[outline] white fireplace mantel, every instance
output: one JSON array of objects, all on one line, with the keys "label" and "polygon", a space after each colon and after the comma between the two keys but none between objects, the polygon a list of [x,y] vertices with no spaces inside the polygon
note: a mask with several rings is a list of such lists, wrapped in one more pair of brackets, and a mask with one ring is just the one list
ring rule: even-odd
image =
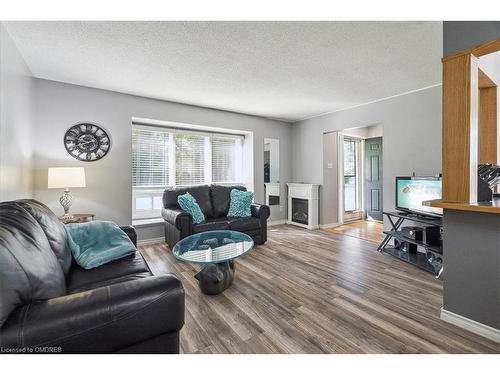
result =
[{"label": "white fireplace mantel", "polygon": [[[295,225],[309,229],[319,229],[319,184],[295,183],[287,183],[288,189],[288,209],[287,224]],[[296,204],[305,204],[307,201],[307,217],[304,216],[305,212],[298,214],[294,211],[294,199]]]}]

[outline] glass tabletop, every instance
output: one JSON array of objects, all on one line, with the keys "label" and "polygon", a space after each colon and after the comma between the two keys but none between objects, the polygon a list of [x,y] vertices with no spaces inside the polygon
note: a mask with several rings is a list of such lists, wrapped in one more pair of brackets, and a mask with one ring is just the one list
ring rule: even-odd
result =
[{"label": "glass tabletop", "polygon": [[173,249],[173,253],[176,258],[185,261],[202,264],[219,263],[225,262],[239,257],[243,255],[253,248],[254,243],[251,237],[243,233],[229,230],[217,230],[215,231],[203,232],[189,236],[183,239],[176,244]]}]

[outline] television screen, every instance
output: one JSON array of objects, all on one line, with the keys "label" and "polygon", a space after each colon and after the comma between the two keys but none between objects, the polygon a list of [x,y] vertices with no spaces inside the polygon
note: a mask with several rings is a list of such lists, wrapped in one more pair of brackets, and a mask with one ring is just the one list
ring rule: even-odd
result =
[{"label": "television screen", "polygon": [[442,215],[442,210],[443,209],[425,206],[421,202],[436,199],[441,199],[442,195],[441,179],[431,178],[405,177],[396,177],[396,207],[397,209],[410,211],[418,213],[434,215]]}]

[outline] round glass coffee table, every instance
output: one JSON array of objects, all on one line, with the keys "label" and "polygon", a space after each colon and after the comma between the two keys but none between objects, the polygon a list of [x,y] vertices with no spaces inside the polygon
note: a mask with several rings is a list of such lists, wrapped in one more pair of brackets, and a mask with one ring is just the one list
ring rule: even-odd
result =
[{"label": "round glass coffee table", "polygon": [[212,295],[221,293],[231,285],[234,277],[235,266],[234,259],[244,255],[250,251],[253,247],[254,243],[251,237],[243,233],[229,230],[217,230],[215,231],[204,232],[191,235],[181,240],[174,246],[173,251],[174,256],[179,260],[203,265],[202,269],[194,276],[199,282],[200,289],[203,293]]}]

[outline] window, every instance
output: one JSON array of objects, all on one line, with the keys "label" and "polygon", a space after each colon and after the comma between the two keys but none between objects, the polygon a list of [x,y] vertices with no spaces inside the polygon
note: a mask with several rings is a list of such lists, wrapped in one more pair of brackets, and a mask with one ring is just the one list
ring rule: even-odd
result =
[{"label": "window", "polygon": [[132,133],[132,171],[133,193],[133,219],[155,218],[160,216],[163,190],[167,187],[186,186],[215,183],[243,184],[242,177],[243,153],[242,146],[244,137],[239,135],[206,133],[181,129],[133,124]]},{"label": "window", "polygon": [[345,222],[362,218],[362,201],[361,197],[362,181],[360,152],[361,140],[353,138],[344,137],[343,160],[343,164],[344,200],[344,220]]},{"label": "window", "polygon": [[132,134],[132,144],[133,162],[132,167],[133,187],[144,187],[169,186],[169,181],[168,166],[170,142],[171,134],[163,131],[158,131],[155,129],[134,128]]},{"label": "window", "polygon": [[357,187],[358,189],[356,176],[357,174],[357,162],[356,141],[351,139],[345,138],[344,141],[344,210],[348,212],[353,211],[357,209]]},{"label": "window", "polygon": [[344,210],[347,212],[356,211],[361,209],[361,203],[359,197],[360,184],[359,183],[359,147],[360,143],[359,140],[345,137],[344,140]]},{"label": "window", "polygon": [[209,142],[209,137],[198,134],[189,134],[177,133],[175,137],[175,185],[179,185],[186,186],[203,184],[206,180],[205,165],[208,151],[206,143]]},{"label": "window", "polygon": [[238,176],[237,177],[238,168],[242,166],[242,146],[241,139],[237,139],[223,136],[214,136],[211,140],[212,151],[211,156],[212,161],[211,164],[212,181],[214,182],[237,181],[242,179]]}]

